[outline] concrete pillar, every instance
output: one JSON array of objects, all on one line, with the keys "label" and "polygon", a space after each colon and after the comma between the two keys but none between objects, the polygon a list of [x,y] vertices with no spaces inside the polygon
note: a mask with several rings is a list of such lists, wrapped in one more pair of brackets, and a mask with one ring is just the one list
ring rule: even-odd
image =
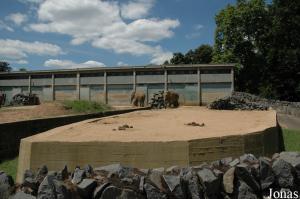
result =
[{"label": "concrete pillar", "polygon": [[107,73],[105,70],[104,75],[104,83],[103,81],[104,87],[104,101],[106,105],[108,103],[107,98]]},{"label": "concrete pillar", "polygon": [[55,76],[56,75],[52,74],[52,80],[51,84],[52,94],[52,100],[55,101]]},{"label": "concrete pillar", "polygon": [[198,105],[201,106],[202,104],[202,96],[201,81],[201,71],[199,67],[198,66],[197,71],[198,81],[197,79],[198,87]]},{"label": "concrete pillar", "polygon": [[28,80],[28,93],[31,93],[32,79],[31,75],[29,75]]},{"label": "concrete pillar", "polygon": [[168,88],[168,76],[167,69],[164,69],[164,91],[167,92]]},{"label": "concrete pillar", "polygon": [[234,68],[232,68],[231,71],[231,90],[233,93],[234,89]]},{"label": "concrete pillar", "polygon": [[77,95],[77,99],[80,100],[80,74],[78,71],[76,77],[77,77],[76,86]]},{"label": "concrete pillar", "polygon": [[133,74],[133,91],[136,91],[136,72],[134,69]]}]

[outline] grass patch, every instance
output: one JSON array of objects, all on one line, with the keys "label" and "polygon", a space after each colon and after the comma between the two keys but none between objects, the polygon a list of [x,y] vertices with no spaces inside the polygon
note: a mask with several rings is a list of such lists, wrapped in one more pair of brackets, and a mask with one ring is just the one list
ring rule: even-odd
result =
[{"label": "grass patch", "polygon": [[6,160],[0,163],[0,170],[3,171],[9,175],[10,175],[14,178],[12,179],[16,179],[17,168],[18,162],[18,157],[14,158],[16,159]]},{"label": "grass patch", "polygon": [[100,112],[107,111],[112,109],[112,107],[106,104],[99,102],[90,101],[82,100],[76,100],[72,101],[64,101],[63,104],[66,109],[71,110],[74,112],[79,113],[87,113]]},{"label": "grass patch", "polygon": [[283,130],[283,135],[285,147],[286,152],[287,151],[299,151],[300,153],[300,130],[285,129],[281,129]]}]

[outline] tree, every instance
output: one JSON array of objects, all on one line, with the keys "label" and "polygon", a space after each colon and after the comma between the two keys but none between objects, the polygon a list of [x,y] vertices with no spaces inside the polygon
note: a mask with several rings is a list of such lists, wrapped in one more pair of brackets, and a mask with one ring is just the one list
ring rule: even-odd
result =
[{"label": "tree", "polygon": [[179,53],[174,53],[172,58],[170,60],[170,64],[174,65],[183,64],[187,64],[187,62],[184,55],[182,53],[178,52]]},{"label": "tree", "polygon": [[263,45],[267,61],[267,71],[270,76],[268,79],[268,83],[273,87],[274,91],[279,97],[279,99],[294,101],[300,101],[300,37],[299,39],[300,31],[300,1],[294,0],[274,0],[269,10],[271,16],[272,16],[268,34],[264,39],[264,43],[268,43],[267,47]]},{"label": "tree", "polygon": [[263,35],[265,35],[266,30],[266,26],[268,23],[268,14],[266,9],[266,5],[263,0],[238,0],[236,5],[229,5],[216,16],[216,22],[217,26],[215,34],[215,44],[214,49],[213,62],[220,63],[237,63],[236,78],[236,85],[237,90],[258,94],[261,83],[262,76],[265,63],[264,56],[258,47],[258,42]]},{"label": "tree", "polygon": [[8,62],[0,61],[0,72],[10,72],[11,71],[11,67],[9,67],[9,63]]},{"label": "tree", "polygon": [[192,63],[195,64],[206,64],[211,62],[212,60],[213,48],[209,45],[202,45],[200,46],[194,50],[192,58]]},{"label": "tree", "polygon": [[19,71],[24,72],[28,70],[24,67],[20,68],[19,67]]},{"label": "tree", "polygon": [[300,88],[299,79],[299,50],[300,46],[299,39],[300,29],[299,25],[300,1],[294,0],[275,0],[270,4],[266,4],[264,0],[238,0],[236,5],[230,5],[219,12],[216,16],[216,21],[217,27],[215,33],[215,42],[213,56],[213,62],[220,63],[237,63],[236,76],[236,85],[238,90],[280,99],[297,101],[300,100],[298,88]]},{"label": "tree", "polygon": [[213,49],[210,45],[205,45],[205,44],[200,46],[194,50],[190,50],[185,54],[179,53],[181,52],[175,53],[174,52],[172,59],[171,57],[170,61],[165,61],[165,64],[169,63],[174,65],[183,64],[206,64],[211,62],[212,61],[212,57]]}]

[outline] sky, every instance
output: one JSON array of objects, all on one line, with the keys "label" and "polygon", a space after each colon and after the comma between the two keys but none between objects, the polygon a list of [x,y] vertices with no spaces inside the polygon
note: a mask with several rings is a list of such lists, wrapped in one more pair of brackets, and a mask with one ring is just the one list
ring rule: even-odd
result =
[{"label": "sky", "polygon": [[67,69],[74,68],[91,67],[132,66],[154,64],[161,64],[172,57],[173,52],[186,52],[203,44],[213,45],[214,41],[215,22],[214,18],[217,13],[228,4],[234,4],[236,0],[0,0],[0,60],[9,62],[13,69],[25,68],[31,70]]}]

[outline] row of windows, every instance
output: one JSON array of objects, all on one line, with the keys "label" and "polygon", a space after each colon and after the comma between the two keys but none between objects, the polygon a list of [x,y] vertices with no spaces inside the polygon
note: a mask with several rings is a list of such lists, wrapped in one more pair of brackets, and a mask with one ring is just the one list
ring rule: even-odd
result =
[{"label": "row of windows", "polygon": [[[201,74],[227,74],[231,73],[231,69],[215,69],[211,70],[201,70]],[[170,70],[169,69],[168,74],[197,74],[197,70]],[[139,71],[135,74],[140,75],[164,75],[164,71],[160,70],[161,71]],[[108,71],[107,76],[132,76],[134,72],[109,72]],[[104,76],[104,75],[103,71],[99,73],[81,73],[80,76],[83,77],[99,77]],[[4,80],[9,79],[28,79],[29,77],[30,76],[25,76],[21,75],[23,76],[8,76],[0,77],[0,79]],[[56,73],[55,78],[76,78],[76,74],[57,74]],[[44,75],[32,75],[31,79],[37,79],[50,78],[53,76],[50,74],[46,74]]]}]

